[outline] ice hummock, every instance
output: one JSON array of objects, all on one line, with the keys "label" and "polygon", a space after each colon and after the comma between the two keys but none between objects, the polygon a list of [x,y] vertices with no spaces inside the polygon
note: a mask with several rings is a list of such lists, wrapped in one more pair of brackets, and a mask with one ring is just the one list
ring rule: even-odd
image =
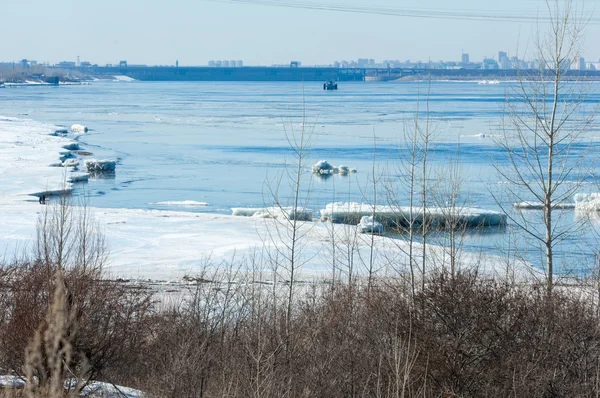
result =
[{"label": "ice hummock", "polygon": [[107,173],[114,172],[116,167],[116,160],[106,159],[99,160],[95,159],[89,159],[85,160],[84,164],[88,172],[101,173],[105,172]]},{"label": "ice hummock", "polygon": [[83,133],[88,132],[88,127],[80,124],[74,124],[71,126],[71,130],[74,132]]},{"label": "ice hummock", "polygon": [[[470,207],[451,208],[433,207],[428,207],[423,215],[423,208],[413,207],[412,212],[413,226],[420,226],[425,222],[434,228],[442,228],[453,222],[468,228],[502,226],[506,224],[507,216],[500,212]],[[351,202],[328,203],[320,212],[322,221],[329,221],[334,223],[359,224],[363,217],[374,215],[376,220],[384,225],[395,227],[409,227],[411,208],[407,206],[378,206],[374,208],[370,204]]]},{"label": "ice hummock", "polygon": [[352,169],[345,165],[341,165],[338,167],[332,166],[327,160],[321,160],[312,166],[312,173],[320,175],[328,175],[335,174],[346,175],[349,173],[356,173],[356,169]]},{"label": "ice hummock", "polygon": [[374,219],[373,216],[363,216],[360,221],[359,225],[358,225],[361,232],[364,233],[382,234],[384,229],[384,225]]},{"label": "ice hummock", "polygon": [[285,207],[271,206],[273,207],[259,208],[232,208],[232,215],[236,216],[260,218],[287,219],[302,221],[313,221],[313,214],[312,210],[289,207]]},{"label": "ice hummock", "polygon": [[590,193],[586,194],[582,193],[574,194],[575,208],[576,210],[587,211],[600,211],[600,193]]}]

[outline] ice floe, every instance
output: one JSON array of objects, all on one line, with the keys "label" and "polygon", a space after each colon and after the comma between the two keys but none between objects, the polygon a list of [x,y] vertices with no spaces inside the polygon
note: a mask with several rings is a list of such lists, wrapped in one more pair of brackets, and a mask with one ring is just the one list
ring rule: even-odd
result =
[{"label": "ice floe", "polygon": [[[396,227],[407,227],[411,216],[411,208],[406,206],[378,206],[374,208],[370,204],[351,202],[338,202],[328,204],[325,209],[320,210],[321,220],[339,223],[358,224],[363,217],[376,215],[374,219],[385,225]],[[418,226],[426,222],[432,227],[443,227],[451,223],[458,223],[462,226],[469,228],[500,226],[505,225],[507,218],[505,214],[495,211],[469,207],[454,208],[428,207],[424,214],[422,208],[412,207],[413,226]]]},{"label": "ice floe", "polygon": [[285,207],[271,206],[273,207],[259,208],[232,208],[232,215],[235,216],[262,218],[283,219],[287,219],[303,221],[313,221],[313,214],[312,210],[302,209],[295,209],[292,207]]},{"label": "ice floe", "polygon": [[87,171],[93,173],[110,173],[115,171],[116,165],[116,161],[111,159],[104,159],[100,160],[94,159],[88,159],[83,162]]},{"label": "ice floe", "polygon": [[328,175],[335,174],[346,175],[349,173],[356,173],[356,169],[352,169],[344,165],[340,165],[339,167],[333,166],[326,160],[321,160],[312,166],[312,173],[320,175]]},{"label": "ice floe", "polygon": [[[540,210],[544,209],[544,204],[539,202],[524,201],[522,202],[514,203],[513,207],[517,209],[528,210]],[[552,206],[553,209],[575,209],[576,203],[562,202],[560,203],[554,203]]]}]

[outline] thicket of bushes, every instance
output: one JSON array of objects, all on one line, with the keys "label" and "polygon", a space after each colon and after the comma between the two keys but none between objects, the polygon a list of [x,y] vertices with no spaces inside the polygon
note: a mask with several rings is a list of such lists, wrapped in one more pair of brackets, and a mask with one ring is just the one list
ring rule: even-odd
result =
[{"label": "thicket of bushes", "polygon": [[29,396],[68,394],[52,384],[72,377],[103,380],[139,388],[156,397],[276,397],[399,396],[412,397],[553,396],[557,397],[594,396],[600,392],[600,330],[596,308],[574,293],[557,289],[550,297],[542,286],[514,284],[510,281],[486,278],[470,272],[451,277],[443,272],[432,275],[413,298],[410,286],[401,280],[376,280],[368,289],[358,284],[332,286],[324,283],[305,286],[288,319],[286,296],[281,287],[241,280],[207,278],[190,290],[185,300],[169,306],[157,302],[148,291],[101,279],[94,268],[83,270],[75,266],[59,272],[55,266],[38,261],[5,267],[0,276],[0,367],[7,373],[19,374],[37,382],[30,385]]}]

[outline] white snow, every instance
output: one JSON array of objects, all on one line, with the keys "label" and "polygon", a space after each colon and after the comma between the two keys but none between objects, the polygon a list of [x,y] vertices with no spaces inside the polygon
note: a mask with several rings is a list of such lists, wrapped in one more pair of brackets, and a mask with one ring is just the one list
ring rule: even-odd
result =
[{"label": "white snow", "polygon": [[206,202],[202,202],[190,200],[186,200],[182,201],[170,201],[154,202],[148,203],[152,205],[171,206],[189,206],[191,207],[196,206],[201,207],[210,205]]},{"label": "white snow", "polygon": [[59,163],[60,152],[64,151],[63,146],[72,143],[70,139],[52,135],[59,127],[24,119],[0,117],[0,182],[0,206],[4,207],[8,203],[18,200],[23,200],[25,196],[36,192],[51,191],[58,191],[64,187],[69,188],[70,184],[65,184],[67,173],[66,169],[54,167],[48,167],[48,165]]},{"label": "white snow", "polygon": [[[337,223],[346,223],[355,224],[359,223],[362,217],[375,215],[375,219],[384,224],[393,225],[404,225],[410,218],[411,208],[406,206],[378,206],[374,209],[370,204],[351,202],[338,202],[328,204],[325,209],[320,210],[322,220]],[[413,206],[412,213],[413,220],[419,225],[424,219],[434,227],[444,225],[450,217],[465,226],[474,228],[478,227],[497,226],[505,225],[507,218],[505,214],[495,211],[469,207],[453,208],[430,207],[426,209],[425,216],[423,218],[423,208]]]},{"label": "white snow", "polygon": [[142,398],[146,396],[142,391],[133,388],[116,385],[110,383],[94,381],[96,382],[91,382],[83,388],[82,392],[86,397],[111,398]]},{"label": "white snow", "polygon": [[0,375],[0,386],[4,388],[8,387],[9,388],[24,388],[25,386],[25,380],[22,378],[18,376],[10,375]]}]

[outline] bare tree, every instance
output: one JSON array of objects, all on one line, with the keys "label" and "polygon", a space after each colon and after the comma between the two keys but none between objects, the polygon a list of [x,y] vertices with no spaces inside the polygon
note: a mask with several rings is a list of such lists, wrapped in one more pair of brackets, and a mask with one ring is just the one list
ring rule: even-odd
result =
[{"label": "bare tree", "polygon": [[[400,175],[399,186],[395,184],[387,184],[386,189],[387,200],[389,204],[400,209],[403,198],[398,192],[402,191],[408,193],[408,215],[403,211],[397,215],[395,222],[400,233],[406,227],[408,248],[399,247],[400,251],[408,257],[412,294],[415,298],[417,282],[415,271],[421,271],[421,288],[424,288],[427,258],[426,245],[430,225],[426,216],[428,212],[431,168],[429,154],[430,148],[436,134],[436,127],[432,122],[430,117],[429,98],[431,90],[431,84],[429,80],[425,104],[425,111],[421,110],[421,103],[420,94],[417,100],[417,106],[413,118],[404,125],[404,141],[399,147],[399,161],[396,167],[396,172]],[[415,252],[415,243],[420,239],[422,243],[421,254]]]},{"label": "bare tree", "polygon": [[[537,60],[537,70],[533,73],[519,72],[518,82],[507,96],[506,115],[503,119],[503,133],[497,141],[504,153],[506,165],[495,165],[501,177],[508,183],[503,195],[492,192],[497,201],[514,225],[540,244],[544,252],[547,293],[551,294],[554,282],[555,262],[554,248],[580,225],[571,223],[567,226],[560,222],[563,214],[556,206],[571,197],[582,181],[582,173],[577,172],[584,167],[583,160],[586,151],[577,152],[577,144],[584,142],[582,134],[589,128],[594,112],[585,114],[582,105],[588,86],[571,82],[569,71],[574,60],[578,58],[582,44],[585,22],[572,1],[547,1],[549,31],[544,35],[537,33],[534,41]],[[542,208],[541,214],[514,212],[506,205],[505,197],[514,202],[532,200]]]}]

